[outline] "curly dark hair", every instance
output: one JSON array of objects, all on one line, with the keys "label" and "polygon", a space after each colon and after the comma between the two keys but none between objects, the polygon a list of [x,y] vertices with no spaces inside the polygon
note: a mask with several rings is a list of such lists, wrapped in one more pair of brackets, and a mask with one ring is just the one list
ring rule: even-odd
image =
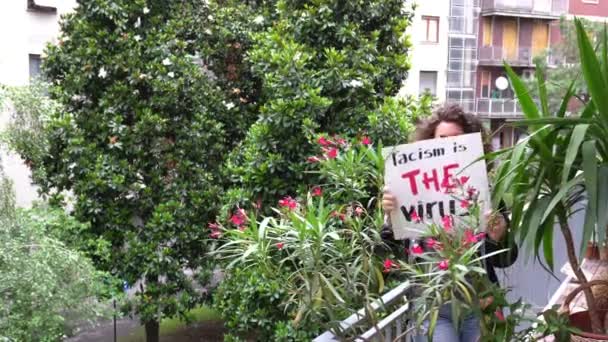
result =
[{"label": "curly dark hair", "polygon": [[487,153],[492,151],[491,145],[488,141],[488,136],[480,120],[475,116],[464,112],[464,111],[460,106],[451,104],[453,105],[446,105],[438,109],[428,118],[418,123],[414,135],[414,141],[426,140],[435,138],[435,130],[440,123],[444,122],[456,124],[461,127],[465,135],[466,134],[480,132],[484,143],[484,152]]}]

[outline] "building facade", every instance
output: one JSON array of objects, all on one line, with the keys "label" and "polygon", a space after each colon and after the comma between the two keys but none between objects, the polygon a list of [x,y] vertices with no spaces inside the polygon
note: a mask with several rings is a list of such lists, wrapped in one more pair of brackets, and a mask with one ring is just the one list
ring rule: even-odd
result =
[{"label": "building facade", "polygon": [[443,0],[426,0],[418,2],[410,31],[409,32],[413,45],[410,52],[411,66],[402,93],[417,95],[428,92],[435,96],[440,101],[444,102],[446,93],[447,67],[446,63],[448,51],[448,29],[449,1]]},{"label": "building facade", "polygon": [[[30,78],[39,75],[42,55],[47,42],[52,42],[59,36],[59,20],[61,15],[70,11],[77,5],[75,0],[6,0],[0,2],[0,45],[4,47],[0,51],[0,84],[11,86],[19,86],[28,84]],[[5,174],[14,181],[18,206],[28,206],[36,197],[36,190],[31,183],[30,171],[19,157],[0,148],[0,158]],[[10,109],[4,107],[0,112],[0,130],[2,130],[9,118]]]}]

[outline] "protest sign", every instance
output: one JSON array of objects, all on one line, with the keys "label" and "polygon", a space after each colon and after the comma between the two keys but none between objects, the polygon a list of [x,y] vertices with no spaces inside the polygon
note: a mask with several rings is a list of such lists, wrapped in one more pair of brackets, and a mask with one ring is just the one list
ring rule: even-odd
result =
[{"label": "protest sign", "polygon": [[[383,153],[385,160],[385,184],[391,192],[397,199],[397,209],[391,212],[391,221],[395,238],[399,240],[418,237],[425,227],[425,222],[434,222],[440,224],[442,217],[450,215],[463,216],[468,214],[467,209],[461,207],[458,200],[450,193],[445,191],[445,186],[453,186],[454,180],[464,177],[467,181],[466,186],[476,189],[479,193],[479,202],[482,213],[491,208],[486,166],[483,160],[472,163],[484,154],[482,141],[480,132],[452,137],[420,141],[415,143],[384,148]],[[417,222],[416,215],[420,218],[421,222]]]}]

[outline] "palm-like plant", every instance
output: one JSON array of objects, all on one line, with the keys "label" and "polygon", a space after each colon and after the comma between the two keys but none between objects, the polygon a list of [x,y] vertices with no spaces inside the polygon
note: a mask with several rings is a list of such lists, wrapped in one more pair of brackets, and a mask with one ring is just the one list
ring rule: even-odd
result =
[{"label": "palm-like plant", "polygon": [[[599,57],[592,45],[581,22],[575,19],[582,72],[591,97],[578,116],[567,116],[568,105],[573,95],[573,80],[557,112],[549,112],[545,81],[541,70],[537,69],[538,103],[534,101],[522,81],[507,64],[506,68],[526,119],[519,123],[529,128],[530,135],[514,147],[495,153],[489,157],[503,156],[501,164],[497,171],[498,184],[494,196],[495,201],[505,200],[512,205],[512,225],[517,230],[520,243],[533,249],[537,258],[541,251],[549,267],[553,269],[553,249],[554,227],[556,222],[566,242],[568,260],[580,284],[586,284],[588,280],[582,271],[568,218],[579,210],[586,210],[584,229],[575,231],[582,234],[581,250],[596,232],[600,244],[605,239],[608,219],[608,35],[604,29]],[[593,330],[597,333],[604,332],[591,289],[584,290]]]}]

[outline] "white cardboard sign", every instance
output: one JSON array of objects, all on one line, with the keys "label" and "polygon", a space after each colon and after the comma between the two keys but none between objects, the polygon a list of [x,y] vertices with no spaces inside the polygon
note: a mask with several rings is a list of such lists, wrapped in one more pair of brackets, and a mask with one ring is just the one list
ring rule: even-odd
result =
[{"label": "white cardboard sign", "polygon": [[[385,160],[385,183],[392,194],[396,196],[398,209],[391,212],[391,221],[395,239],[399,240],[418,237],[426,226],[426,222],[434,222],[440,224],[443,216],[451,215],[458,216],[467,214],[467,210],[462,208],[452,194],[446,193],[444,186],[446,181],[450,184],[454,178],[459,179],[463,176],[468,177],[466,187],[472,187],[479,192],[479,203],[481,207],[481,212],[485,213],[491,207],[486,167],[484,160],[472,163],[484,154],[481,133],[474,133],[451,137],[420,141],[414,143],[384,148],[383,153]],[[422,221],[418,223],[411,217],[414,211]],[[485,220],[481,216],[482,226]]]}]

